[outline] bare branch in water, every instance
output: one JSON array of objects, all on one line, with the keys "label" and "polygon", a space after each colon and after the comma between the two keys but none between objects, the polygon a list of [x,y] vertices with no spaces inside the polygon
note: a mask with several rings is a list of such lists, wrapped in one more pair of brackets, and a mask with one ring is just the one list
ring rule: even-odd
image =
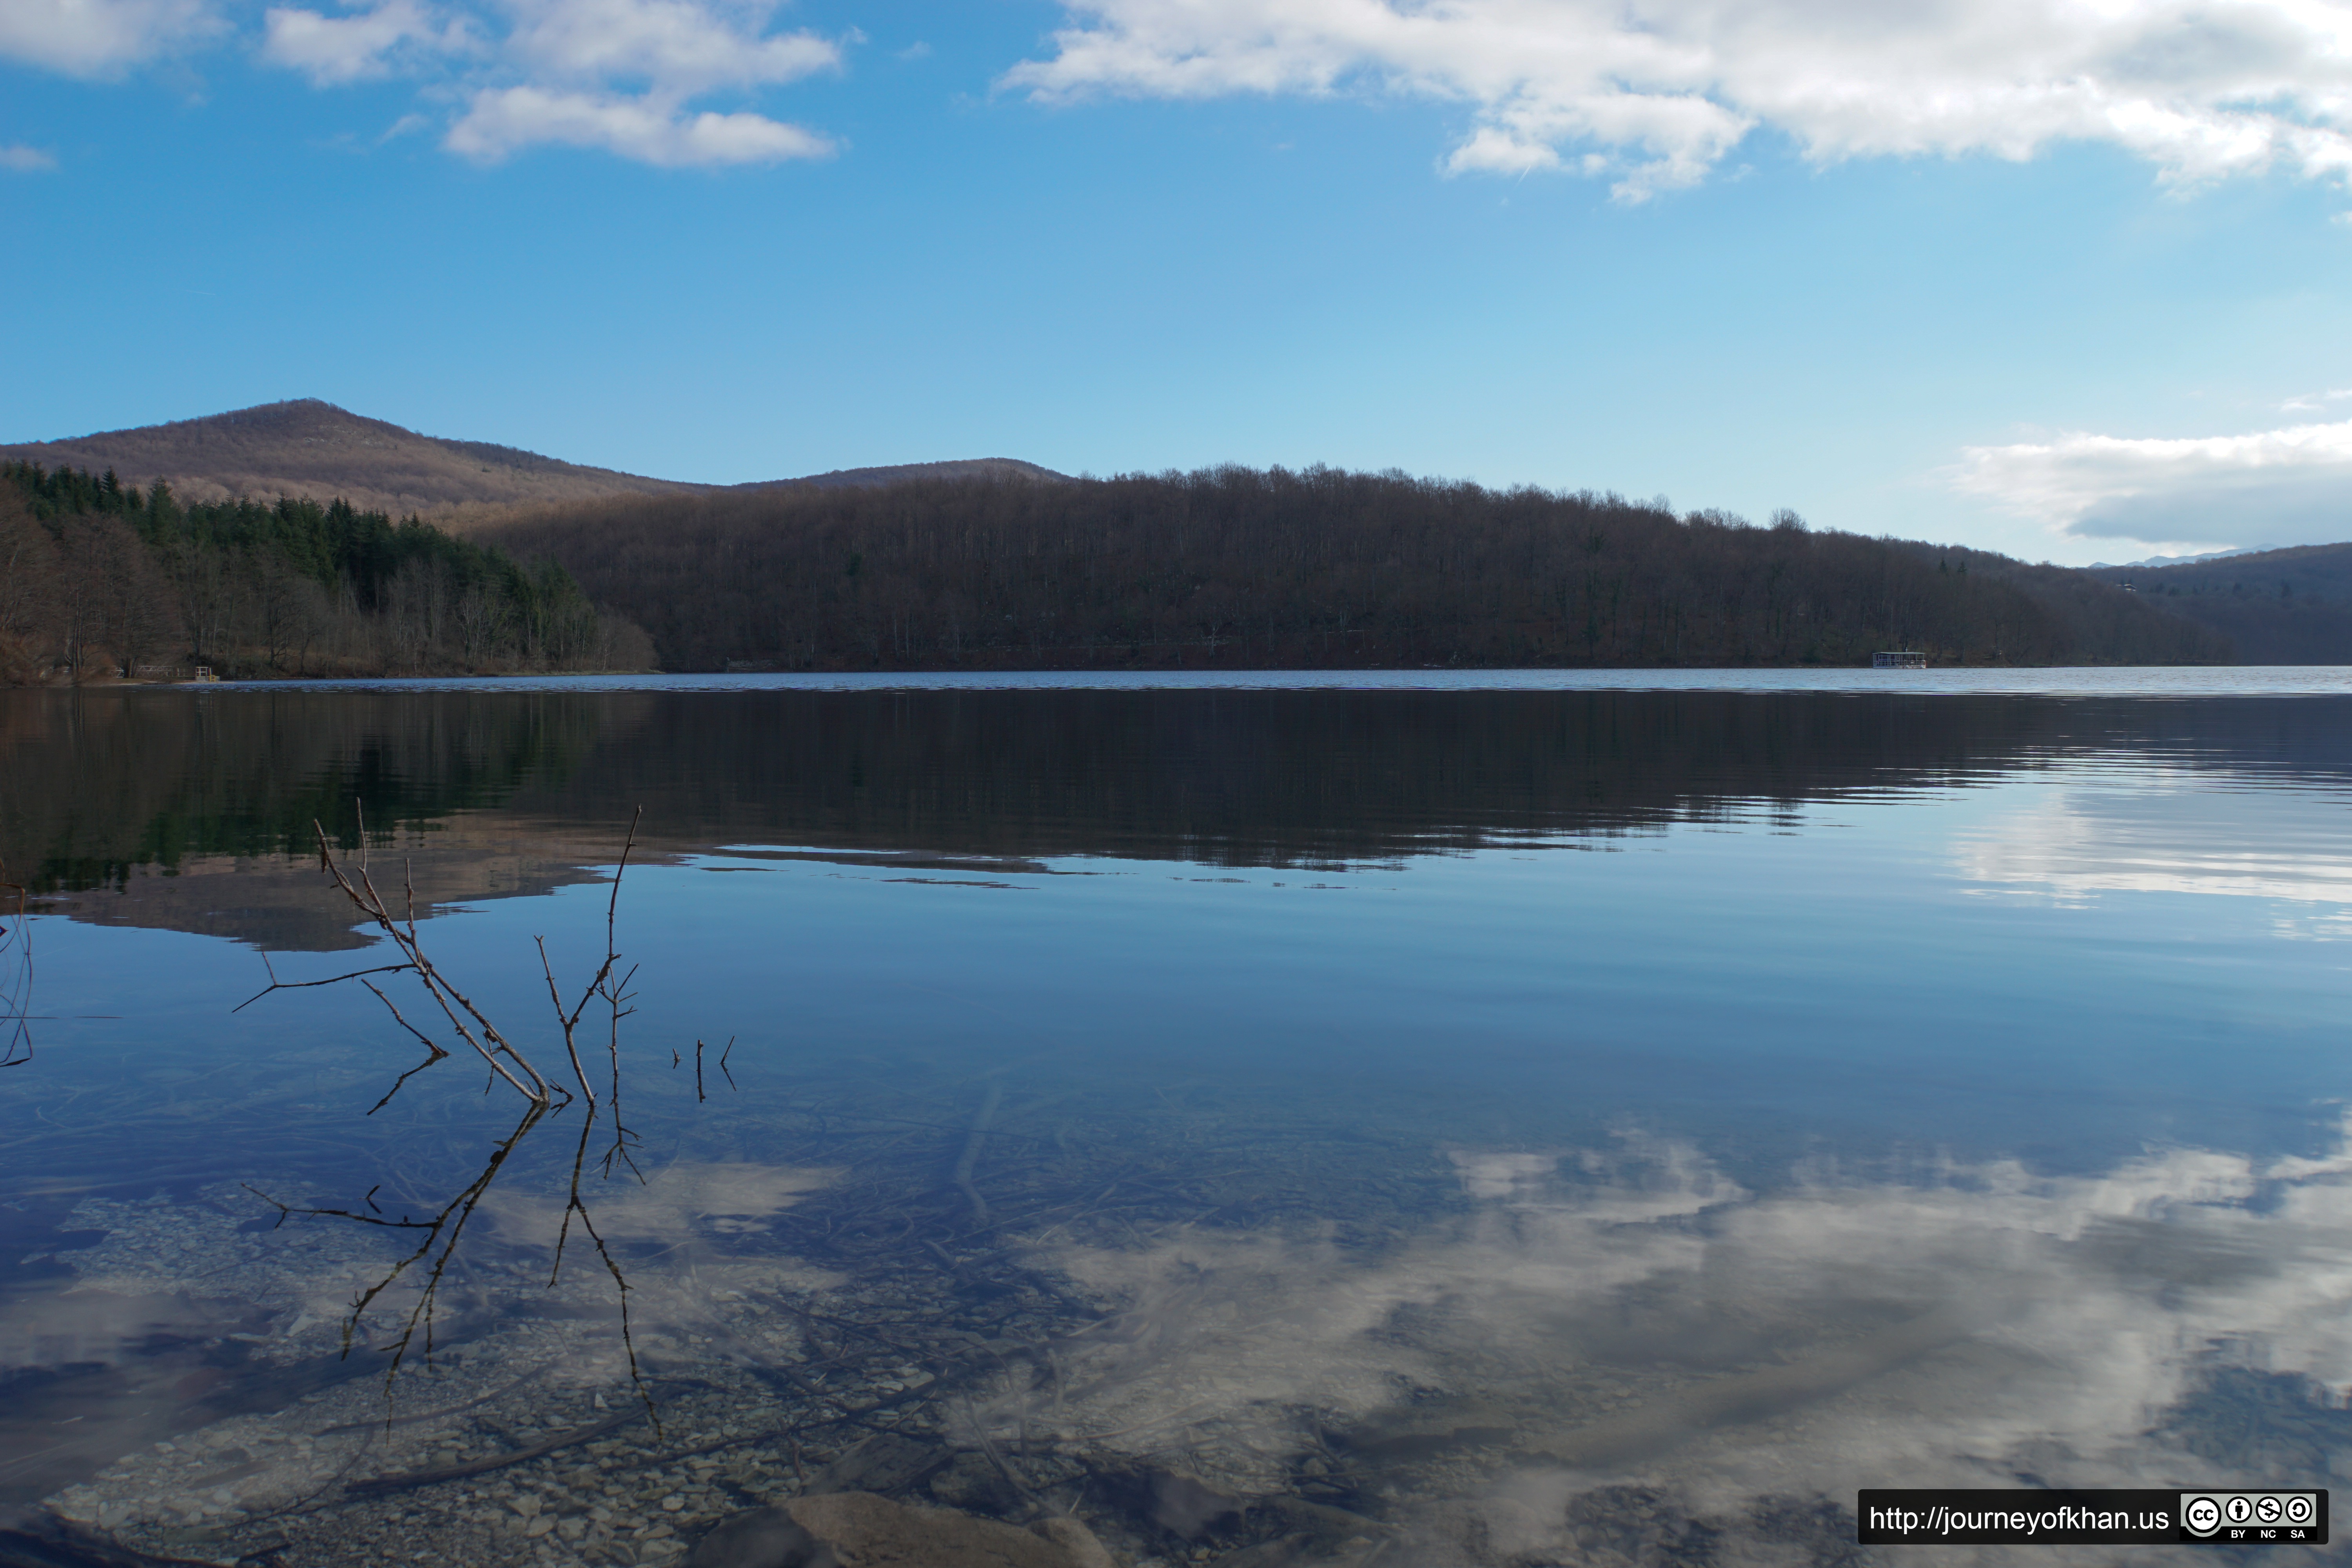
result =
[{"label": "bare branch in water", "polygon": [[[481,1173],[428,1218],[387,1217],[368,1194],[365,1210],[296,1205],[247,1187],[285,1218],[335,1218],[392,1230],[423,1233],[417,1245],[353,1300],[342,1325],[342,1353],[352,1353],[371,1308],[415,1270],[423,1279],[400,1324],[384,1373],[387,1397],[398,1371],[414,1349],[431,1360],[443,1285],[467,1226],[510,1155],[542,1119],[579,1100],[585,1106],[548,1282],[556,1287],[574,1222],[589,1239],[619,1293],[621,1332],[634,1383],[658,1432],[660,1424],[635,1352],[629,1284],[593,1219],[583,1191],[588,1152],[602,1116],[612,1116],[613,1142],[601,1164],[607,1179],[617,1161],[643,1179],[627,1150],[635,1137],[620,1123],[618,1022],[632,1012],[627,986],[635,970],[620,973],[616,939],[617,898],[643,811],[633,816],[607,906],[607,953],[568,1011],[541,939],[535,939],[577,1090],[549,1081],[429,959],[418,934],[414,875],[404,875],[404,909],[396,915],[374,884],[368,868],[363,819],[356,867],[340,862],[321,825],[314,823],[322,868],[404,961],[310,982],[281,982],[269,967],[270,984],[243,1005],[276,992],[356,981],[376,996],[401,1027],[426,1048],[426,1058],[401,1074],[368,1114],[383,1110],[413,1078],[453,1054],[415,1025],[370,976],[413,973],[455,1032],[489,1068],[486,1094],[502,1079],[522,1097],[525,1108],[514,1129],[494,1146]],[[600,999],[607,1005],[610,1100],[602,1104],[577,1049],[577,1029],[589,1006]]]},{"label": "bare branch in water", "polygon": [[277,979],[268,953],[260,954],[272,983],[230,1010],[234,1014],[278,991],[330,986],[375,974],[410,973],[414,966],[406,963],[374,967],[351,972],[327,978],[304,982],[283,982]]},{"label": "bare branch in water", "polygon": [[607,948],[604,962],[582,991],[578,1002],[567,1011],[545,952],[543,939],[538,939],[543,973],[580,1095],[591,1105],[591,1121],[598,1100],[578,1050],[577,1035],[580,1023],[592,1003],[601,998],[607,1004],[614,1146],[604,1156],[604,1166],[608,1176],[616,1158],[641,1176],[625,1152],[629,1135],[619,1116],[618,1024],[630,1014],[628,984],[636,972],[635,967],[614,978],[621,958],[616,946],[617,899],[642,816],[641,805],[634,814],[613,881],[607,912]]},{"label": "bare branch in water", "polygon": [[[547,1081],[520,1052],[509,1043],[469,999],[435,966],[423,949],[416,930],[413,881],[408,884],[405,928],[375,888],[366,865],[363,826],[357,883],[335,856],[322,825],[313,822],[322,868],[354,906],[391,942],[404,962],[310,982],[279,982],[264,958],[272,983],[240,1007],[277,991],[329,985],[371,974],[413,973],[457,1035],[525,1100],[545,1107],[569,1101],[571,1093]],[[413,1034],[423,1035],[394,1009],[394,1016]]]},{"label": "bare branch in water", "polygon": [[635,1011],[623,1005],[635,994],[628,989],[637,969],[632,965],[614,987],[614,996],[609,1017],[608,1044],[611,1075],[611,1105],[614,1142],[602,1159],[603,1173],[609,1177],[616,1162],[624,1164],[643,1182],[643,1175],[626,1148],[635,1136],[627,1131],[622,1119],[620,1063],[618,1054],[618,1026],[620,1020]]},{"label": "bare branch in water", "polygon": [[[367,1113],[371,1117],[389,1104],[409,1079],[449,1056],[448,1052],[428,1038],[425,1039],[429,1055],[425,1059],[400,1075],[384,1095]],[[364,980],[361,983],[376,994],[404,1026],[406,1021],[375,986]]]}]

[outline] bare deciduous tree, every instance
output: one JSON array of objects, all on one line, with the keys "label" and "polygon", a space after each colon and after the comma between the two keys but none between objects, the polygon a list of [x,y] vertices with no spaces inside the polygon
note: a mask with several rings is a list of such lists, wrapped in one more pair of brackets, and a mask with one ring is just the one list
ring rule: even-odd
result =
[{"label": "bare deciduous tree", "polygon": [[478,666],[506,627],[505,605],[481,583],[468,584],[457,598],[453,616],[463,659],[469,668]]},{"label": "bare deciduous tree", "polygon": [[58,564],[56,545],[49,533],[16,498],[0,493],[0,679],[30,677],[48,668],[54,642]]}]

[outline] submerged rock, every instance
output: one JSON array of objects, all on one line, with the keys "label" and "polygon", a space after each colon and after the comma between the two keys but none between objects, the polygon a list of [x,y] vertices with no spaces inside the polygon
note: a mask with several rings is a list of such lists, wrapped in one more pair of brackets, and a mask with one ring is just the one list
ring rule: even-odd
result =
[{"label": "submerged rock", "polygon": [[845,1492],[799,1498],[789,1504],[755,1510],[724,1521],[702,1537],[687,1559],[687,1568],[1114,1568],[1112,1558],[1084,1524],[1073,1519],[1055,1519],[1027,1530],[950,1510],[909,1507],[866,1492]]}]

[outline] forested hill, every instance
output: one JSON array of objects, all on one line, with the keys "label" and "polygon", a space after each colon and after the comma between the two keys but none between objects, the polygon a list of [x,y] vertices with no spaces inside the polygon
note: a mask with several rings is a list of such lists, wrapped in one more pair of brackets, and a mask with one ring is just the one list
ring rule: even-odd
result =
[{"label": "forested hill", "polygon": [[1764,528],[1714,511],[1685,515],[1611,495],[1495,489],[1391,475],[1226,468],[1103,480],[933,479],[875,488],[798,488],[676,497],[614,497],[543,510],[483,533],[516,554],[560,561],[588,592],[652,633],[663,668],[678,670],[1226,666],[1264,668],[1853,665],[1885,648],[1920,648],[1937,664],[2176,664],[2228,662],[2228,638],[2086,574],[1982,552],[1810,530],[1790,513]]},{"label": "forested hill", "polygon": [[551,668],[643,668],[653,658],[643,633],[594,606],[556,563],[523,563],[497,547],[457,538],[413,517],[402,521],[337,500],[217,501],[184,506],[166,484],[124,485],[112,471],[46,470],[35,463],[0,461],[0,683],[188,675],[199,665],[225,677],[415,675]]},{"label": "forested hill", "polygon": [[2352,664],[2352,542],[2267,551],[2158,567],[2101,567],[2089,574],[2114,585],[2129,587],[2159,608],[2210,627],[2231,639],[2241,662],[2254,664]]}]

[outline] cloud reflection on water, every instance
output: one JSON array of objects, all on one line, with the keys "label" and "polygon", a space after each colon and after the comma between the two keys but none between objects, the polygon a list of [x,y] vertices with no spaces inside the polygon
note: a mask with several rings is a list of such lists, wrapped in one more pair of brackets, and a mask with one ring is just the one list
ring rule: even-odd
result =
[{"label": "cloud reflection on water", "polygon": [[[2212,788],[2210,780],[2153,769],[2122,788],[2082,781],[2081,775],[2037,791],[1986,827],[1956,837],[1952,864],[1966,881],[2001,890],[2039,892],[2063,902],[2083,902],[2109,892],[2170,893],[2280,900],[2295,904],[2352,907],[2352,816],[2346,800],[2333,792]],[[2310,911],[2326,921],[2331,911]]]},{"label": "cloud reflection on water", "polygon": [[2159,1486],[2326,1478],[2280,1473],[2258,1448],[2222,1460],[2182,1447],[2213,1374],[2225,1366],[2306,1375],[2340,1395],[2352,1375],[2352,1139],[2324,1156],[2267,1163],[2198,1148],[2154,1151],[2095,1176],[2043,1177],[2011,1162],[1950,1166],[1910,1184],[1822,1180],[1765,1194],[1741,1190],[1689,1145],[1628,1135],[1613,1149],[1560,1153],[1454,1150],[1467,1212],[1368,1256],[1320,1237],[1190,1233],[1136,1252],[1071,1248],[1058,1261],[1073,1280],[1124,1307],[1118,1347],[1099,1352],[1089,1400],[1063,1400],[1061,1425],[1144,1453],[1172,1454],[1239,1490],[1266,1487],[1317,1428],[1374,1466],[1476,1460],[1483,1477],[1455,1495],[1423,1494],[1424,1527],[1444,1536],[1475,1526],[1523,1551],[1566,1551],[1562,1512],[1575,1494],[1624,1481],[1667,1487],[1700,1512],[1737,1516],[1762,1497],[1851,1497],[1867,1486]]},{"label": "cloud reflection on water", "polygon": [[[1695,1143],[1628,1131],[1596,1148],[1443,1150],[1462,1199],[1454,1213],[1367,1241],[1332,1227],[1182,1228],[1123,1247],[1032,1238],[1033,1257],[1111,1315],[1061,1343],[1051,1379],[1007,1375],[999,1399],[963,1403],[950,1441],[999,1437],[1114,1453],[1191,1473],[1234,1497],[1281,1494],[1308,1456],[1333,1454],[1382,1498],[1407,1562],[1530,1562],[1581,1553],[1578,1500],[1607,1494],[1614,1518],[1630,1486],[1720,1531],[1722,1562],[1772,1561],[1789,1543],[1752,1521],[1790,1507],[1843,1506],[1863,1486],[2149,1486],[2326,1480],[2257,1434],[2231,1451],[2210,1406],[2215,1375],[2233,1368],[2307,1376],[2339,1398],[2352,1374],[2352,1121],[2322,1154],[2265,1161],[2196,1147],[2155,1150],[2092,1175],[2043,1176],[2012,1162],[1948,1163],[1905,1181],[1863,1181],[1828,1169],[1769,1192],[1734,1182]],[[856,1280],[797,1264],[772,1219],[828,1188],[838,1173],[801,1167],[678,1163],[602,1210],[614,1234],[638,1243],[641,1323],[678,1355],[794,1354],[795,1336],[780,1322],[755,1345],[727,1327],[747,1293],[857,1291]],[[136,1333],[140,1292],[226,1287],[278,1321],[256,1337],[295,1339],[287,1316],[349,1284],[352,1233],[315,1227],[318,1256],[241,1231],[226,1210],[194,1230],[184,1205],[89,1203],[77,1215],[110,1239],[68,1255],[80,1278],[51,1300],[80,1315],[118,1304],[116,1334]],[[555,1339],[474,1353],[485,1377],[540,1366],[568,1386],[616,1384],[607,1302],[583,1276]],[[481,1259],[540,1279],[557,1208],[520,1193],[497,1200],[497,1239]]]}]

